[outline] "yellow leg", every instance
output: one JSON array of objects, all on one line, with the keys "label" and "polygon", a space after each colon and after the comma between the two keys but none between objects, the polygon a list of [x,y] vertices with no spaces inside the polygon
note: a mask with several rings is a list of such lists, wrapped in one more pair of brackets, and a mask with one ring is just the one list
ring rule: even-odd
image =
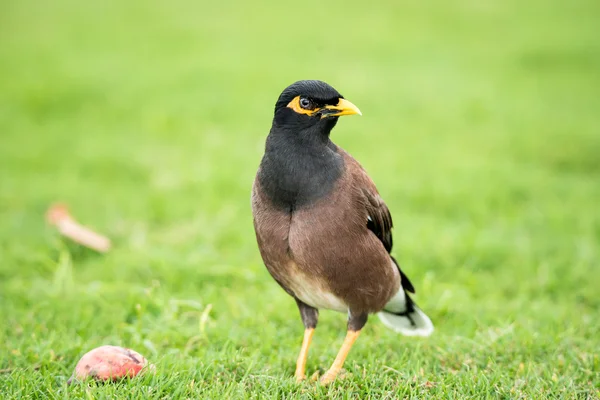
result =
[{"label": "yellow leg", "polygon": [[346,337],[334,362],[330,368],[320,380],[321,384],[328,384],[334,381],[344,364],[346,358],[349,352],[360,333],[360,329],[359,331],[348,331]]},{"label": "yellow leg", "polygon": [[296,381],[301,381],[306,378],[305,371],[306,362],[308,357],[308,353],[314,331],[314,328],[305,329],[303,341],[300,353],[297,360],[296,370],[295,373]]}]

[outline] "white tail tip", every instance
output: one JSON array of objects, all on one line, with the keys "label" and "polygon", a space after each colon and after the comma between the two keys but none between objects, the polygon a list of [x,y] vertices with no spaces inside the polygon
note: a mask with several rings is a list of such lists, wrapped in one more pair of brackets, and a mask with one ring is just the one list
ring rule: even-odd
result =
[{"label": "white tail tip", "polygon": [[431,335],[434,331],[434,327],[429,317],[421,310],[417,306],[408,316],[398,315],[384,311],[378,313],[379,318],[385,326],[393,330],[406,336],[417,336],[426,337]]}]

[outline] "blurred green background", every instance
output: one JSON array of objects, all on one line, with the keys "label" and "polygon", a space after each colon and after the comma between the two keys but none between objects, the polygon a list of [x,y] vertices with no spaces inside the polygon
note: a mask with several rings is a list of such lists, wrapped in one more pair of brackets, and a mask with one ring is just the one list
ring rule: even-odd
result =
[{"label": "blurred green background", "polygon": [[[235,397],[486,398],[599,397],[600,178],[600,4],[596,1],[387,1],[268,2],[114,1],[103,2],[6,0],[0,6],[0,390],[5,397],[49,397],[230,398]],[[398,337],[373,318],[348,359],[346,379],[329,388],[294,384],[292,375],[303,329],[294,302],[271,280],[258,255],[251,221],[250,191],[279,92],[298,79],[326,80],[362,110],[364,116],[340,120],[331,138],[355,156],[370,173],[395,218],[395,254],[417,288],[417,301],[437,325],[435,334],[426,340]],[[157,375],[115,385],[64,386],[81,354],[106,342],[134,348],[157,364]],[[113,238],[115,248],[104,257],[64,241],[43,221],[46,208],[55,201],[67,202],[76,218]],[[309,373],[329,367],[345,333],[345,316],[323,311],[309,359]]]}]

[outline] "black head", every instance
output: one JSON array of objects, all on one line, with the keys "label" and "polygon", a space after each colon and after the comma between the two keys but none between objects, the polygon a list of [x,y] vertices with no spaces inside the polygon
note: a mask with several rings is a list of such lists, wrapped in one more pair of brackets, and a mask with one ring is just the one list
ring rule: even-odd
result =
[{"label": "black head", "polygon": [[339,116],[361,114],[359,109],[355,105],[348,101],[336,90],[325,82],[314,80],[305,80],[296,82],[285,89],[280,95],[275,107],[275,114],[273,124],[274,128],[300,133],[310,133],[328,136],[331,130],[335,125]]}]

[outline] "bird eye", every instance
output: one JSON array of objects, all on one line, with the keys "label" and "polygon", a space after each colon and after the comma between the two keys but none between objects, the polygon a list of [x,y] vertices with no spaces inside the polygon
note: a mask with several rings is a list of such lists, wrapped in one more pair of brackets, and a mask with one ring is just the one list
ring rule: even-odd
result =
[{"label": "bird eye", "polygon": [[304,109],[313,109],[314,107],[313,103],[310,99],[302,97],[300,100],[300,106]]}]

